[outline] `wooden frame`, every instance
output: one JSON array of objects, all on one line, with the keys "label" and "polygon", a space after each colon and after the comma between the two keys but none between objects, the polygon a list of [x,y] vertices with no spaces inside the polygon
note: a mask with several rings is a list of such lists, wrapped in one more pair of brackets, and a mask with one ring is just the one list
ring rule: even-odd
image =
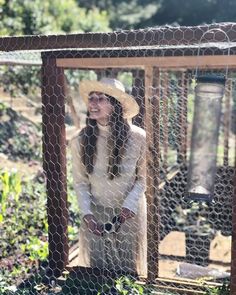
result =
[{"label": "wooden frame", "polygon": [[162,69],[195,69],[196,67],[208,69],[206,68],[236,68],[236,56],[221,55],[213,56],[203,56],[199,57],[193,56],[173,56],[159,57],[161,56],[153,57],[130,57],[126,58],[122,57],[114,58],[74,58],[57,58],[57,66],[64,68],[83,68],[87,69],[94,68],[113,68],[111,67],[120,68],[139,68],[150,67],[155,66]]},{"label": "wooden frame", "polygon": [[[200,40],[204,41],[203,36],[210,30],[217,29],[221,30],[224,36],[223,37],[227,36],[227,42],[236,42],[236,23],[221,23],[217,24],[183,27],[172,27],[168,26],[162,27],[134,30],[129,31],[125,30],[115,32],[101,33],[89,33],[54,35],[23,36],[17,37],[0,37],[0,51],[36,50],[58,49],[73,48],[113,48],[117,47],[121,48],[128,47],[141,47],[145,48],[149,46],[165,45],[170,46],[175,46],[179,44],[189,45],[194,44],[199,44]],[[214,42],[222,42],[222,34],[216,34],[214,37]]]},{"label": "wooden frame", "polygon": [[[53,275],[57,276],[64,268],[68,260],[68,247],[67,226],[68,214],[66,200],[66,177],[65,144],[64,105],[65,101],[63,69],[72,68],[90,69],[117,68],[144,69],[146,88],[151,87],[153,67],[166,70],[191,70],[197,67],[206,69],[231,68],[236,68],[236,48],[230,48],[230,55],[227,49],[214,48],[209,51],[201,49],[198,56],[198,44],[206,32],[213,29],[219,29],[227,34],[228,42],[236,42],[236,24],[232,23],[222,24],[205,25],[196,27],[169,27],[140,30],[105,33],[94,33],[44,36],[0,37],[0,51],[9,52],[7,51],[43,50],[43,63],[42,67],[43,77],[42,97],[44,106],[43,111],[44,167],[47,178],[47,186],[49,221],[49,264],[53,271]],[[236,189],[233,207],[233,225],[231,291],[231,295],[236,294],[236,203]],[[0,60],[0,64],[19,65],[41,65],[38,63],[13,60]],[[146,89],[145,100],[146,110],[151,111],[150,99],[151,93],[150,89]],[[149,145],[152,141],[153,131],[148,125],[150,118],[146,116],[146,123]],[[149,253],[154,241],[158,241],[158,233],[155,229],[150,235]],[[152,280],[158,272],[158,264],[155,265],[152,260],[153,271],[149,270],[149,276]],[[80,48],[79,53],[80,57],[76,57],[72,51],[63,52],[67,48]],[[213,42],[222,42],[222,38],[217,33]],[[55,104],[59,105],[57,111],[52,114],[50,110]],[[154,202],[152,191],[148,191],[150,202]],[[152,218],[149,222],[158,227],[158,221]],[[59,165],[50,165],[50,159],[55,159]],[[59,52],[54,51],[48,52],[47,49],[64,49]],[[147,151],[147,160],[151,161],[151,152]],[[55,185],[56,190],[51,188],[52,183],[58,183],[60,186]],[[87,57],[82,55],[87,48]],[[102,56],[102,52],[108,52],[107,56]],[[52,131],[55,136],[50,138]],[[190,49],[192,43],[195,47]],[[114,51],[114,56],[109,54]],[[149,173],[153,170],[150,166]],[[52,76],[57,79],[50,79]],[[169,51],[164,50],[169,47]],[[159,134],[154,134],[158,138]],[[184,45],[181,49],[180,45]]]},{"label": "wooden frame", "polygon": [[49,248],[49,267],[47,271],[48,276],[53,277],[58,277],[65,268],[68,262],[69,249],[68,244],[68,215],[67,192],[66,165],[66,146],[65,125],[64,121],[65,113],[65,79],[63,69],[56,67],[56,59],[43,59],[42,74],[42,114],[43,146],[43,165],[47,181],[47,204],[48,226]]},{"label": "wooden frame", "polygon": [[[76,57],[77,52],[81,56],[81,52],[72,51],[71,54],[75,56],[75,57],[68,57],[68,50],[64,57],[61,57],[63,53],[62,50],[56,60],[56,64],[58,68],[71,69],[75,68],[82,69],[100,69],[104,68],[139,69],[143,69],[145,74],[145,108],[146,110],[145,123],[147,134],[147,179],[147,189],[148,210],[153,214],[148,214],[148,226],[149,230],[148,235],[148,282],[154,282],[157,277],[159,272],[158,258],[158,250],[159,232],[158,234],[159,222],[158,213],[159,207],[157,193],[154,188],[152,176],[153,172],[152,161],[152,155],[150,151],[153,140],[153,131],[150,122],[151,119],[152,107],[150,103],[150,99],[152,95],[151,89],[153,81],[153,72],[154,68],[161,70],[177,70],[182,72],[182,76],[188,70],[199,68],[207,69],[236,68],[236,55],[223,55],[189,56],[185,56],[183,50],[183,56],[158,56],[114,57],[96,57],[92,58],[88,57],[84,58]],[[234,286],[235,276],[234,258],[236,254],[232,245],[232,272],[231,285]],[[231,289],[231,295],[235,295],[236,291],[233,286]],[[53,52],[45,54],[53,55]],[[190,290],[188,294],[192,294]]]}]

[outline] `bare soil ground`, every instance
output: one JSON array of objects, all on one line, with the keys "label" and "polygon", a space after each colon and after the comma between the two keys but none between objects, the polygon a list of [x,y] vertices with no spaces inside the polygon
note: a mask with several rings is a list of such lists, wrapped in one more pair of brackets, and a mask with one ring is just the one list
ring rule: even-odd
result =
[{"label": "bare soil ground", "polygon": [[[208,267],[213,268],[224,271],[230,271],[231,253],[231,237],[226,237],[218,234],[211,243],[210,250],[210,263]],[[170,255],[177,256],[181,256],[184,258],[186,254],[185,249],[185,234],[182,232],[172,232],[168,234],[160,244],[159,248],[160,254],[165,255],[166,258]],[[168,258],[166,259],[160,259],[160,272],[158,276],[168,278],[178,278],[176,272],[178,265],[185,261],[176,261]]]},{"label": "bare soil ground", "polygon": [[[159,277],[172,280],[183,280],[183,278],[177,275],[176,271],[178,267],[181,263],[185,262],[185,233],[173,231],[166,236],[159,246],[159,252],[161,257],[159,261]],[[210,252],[210,264],[206,267],[216,269],[220,271],[230,272],[231,252],[231,237],[225,237],[219,234],[211,241]],[[78,244],[76,244],[70,249],[69,264],[69,268],[77,267]],[[184,281],[188,281],[193,282],[193,280],[191,279],[184,278]],[[176,256],[178,259],[173,258]]]}]

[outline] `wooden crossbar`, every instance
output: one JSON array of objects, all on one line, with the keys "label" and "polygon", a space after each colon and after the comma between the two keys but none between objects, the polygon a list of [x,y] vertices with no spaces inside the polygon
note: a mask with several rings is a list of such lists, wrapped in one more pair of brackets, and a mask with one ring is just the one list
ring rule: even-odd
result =
[{"label": "wooden crossbar", "polygon": [[202,68],[207,68],[211,69],[216,68],[236,68],[236,55],[215,55],[211,56],[172,56],[160,57],[161,56],[154,57],[133,57],[93,58],[57,58],[56,62],[58,67],[67,68],[83,68],[87,69],[92,68],[143,68],[146,66],[154,66],[163,69],[193,69],[197,67]]}]

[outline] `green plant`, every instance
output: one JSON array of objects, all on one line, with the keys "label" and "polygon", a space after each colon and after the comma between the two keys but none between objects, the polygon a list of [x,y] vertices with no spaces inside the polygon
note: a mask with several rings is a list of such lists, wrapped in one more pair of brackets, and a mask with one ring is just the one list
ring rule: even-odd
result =
[{"label": "green plant", "polygon": [[118,292],[116,293],[122,295],[133,294],[144,294],[144,290],[143,287],[135,283],[134,280],[128,277],[122,277],[118,279],[115,282],[113,289],[114,289]]},{"label": "green plant", "polygon": [[0,223],[3,222],[4,216],[6,212],[7,204],[7,198],[10,198],[14,200],[17,205],[19,202],[19,198],[21,191],[22,193],[21,179],[18,173],[15,171],[10,172],[6,171],[0,171],[0,193],[1,191],[0,198],[0,206],[1,210],[0,217]]},{"label": "green plant", "polygon": [[[3,287],[16,285],[33,273],[37,272],[41,264],[47,262],[48,252],[48,228],[46,208],[47,201],[45,179],[39,175],[43,173],[38,173],[35,177],[34,175],[29,178],[21,177],[17,171],[0,170],[0,203],[1,211],[0,234],[1,238],[0,257],[0,263],[1,267],[0,272],[0,285],[3,291]],[[72,183],[71,169],[69,168],[67,173],[68,177],[69,218],[69,224],[68,231],[69,233],[70,245],[78,240],[78,231],[80,220],[77,198],[73,190]],[[7,290],[9,295],[11,291]],[[24,293],[15,293],[19,295]]]},{"label": "green plant", "polygon": [[[2,85],[4,91],[10,94],[13,98],[17,96],[23,95],[27,95],[28,99],[33,99],[40,98],[40,68],[35,66],[30,67],[22,66],[3,66],[0,70],[1,75],[0,80],[0,85]],[[30,58],[30,56],[27,57]]]},{"label": "green plant", "polygon": [[102,286],[102,291],[98,291],[98,295],[112,294],[121,295],[145,295],[152,294],[152,292],[153,288],[151,286],[143,285],[138,284],[134,279],[128,276],[121,276],[121,277],[117,279],[110,285]]},{"label": "green plant", "polygon": [[228,283],[224,282],[222,286],[218,287],[207,287],[207,291],[206,291],[205,295],[229,295],[230,293],[230,285]]},{"label": "green plant", "polygon": [[0,253],[0,262],[1,266],[0,273],[0,278],[2,275],[2,285],[4,281],[9,286],[14,285],[38,267],[40,261],[47,259],[47,231],[46,208],[45,204],[46,198],[44,184],[34,181],[21,178],[17,171],[0,171],[1,220],[0,225],[1,246]]},{"label": "green plant", "polygon": [[104,276],[97,276],[96,274],[84,273],[83,276],[78,278],[75,273],[71,272],[65,276],[66,280],[62,288],[62,292],[64,295],[69,294],[78,294],[82,295],[91,294],[103,295],[110,294],[122,295],[141,294],[151,294],[149,293],[144,293],[144,287],[139,285],[135,283],[134,279],[128,278],[130,277],[125,276],[115,279],[108,277],[104,278]]},{"label": "green plant", "polygon": [[[58,33],[102,31],[109,31],[109,21],[108,16],[105,10],[101,11],[93,6],[93,9],[86,9],[79,7],[78,1],[73,0],[53,2],[55,1],[43,1],[37,0],[33,1],[25,0],[15,0],[11,1],[0,1],[1,7],[0,35],[34,35]],[[40,86],[41,82],[40,73],[40,66],[7,66],[1,66],[0,73],[0,86],[13,96],[25,94],[31,99],[40,98]],[[6,55],[10,58],[17,60],[26,60],[40,63],[41,59],[39,53],[26,52],[21,52],[14,55]]]},{"label": "green plant", "polygon": [[10,108],[7,108],[5,111],[7,119],[3,121],[0,121],[0,152],[8,156],[10,159],[15,160],[21,159],[25,161],[36,160],[41,159],[41,133],[40,126],[37,126],[28,121],[24,120],[23,118]]},{"label": "green plant", "polygon": [[29,259],[34,261],[36,260],[40,260],[42,261],[47,259],[48,255],[48,242],[38,238],[39,237],[33,237],[31,236],[26,242],[26,244],[22,244],[21,247],[22,251],[29,254]]},{"label": "green plant", "polygon": [[0,116],[2,116],[5,112],[7,108],[6,104],[2,102],[0,102]]}]

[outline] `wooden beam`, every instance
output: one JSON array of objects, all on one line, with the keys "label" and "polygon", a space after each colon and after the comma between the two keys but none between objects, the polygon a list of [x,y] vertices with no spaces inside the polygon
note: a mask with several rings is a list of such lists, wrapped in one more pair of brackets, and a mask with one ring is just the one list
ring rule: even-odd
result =
[{"label": "wooden beam", "polygon": [[[235,42],[236,38],[236,23],[217,23],[219,24],[185,27],[187,26],[177,27],[172,27],[168,26],[136,30],[125,30],[113,32],[101,33],[89,33],[54,35],[23,36],[7,37],[0,37],[0,51],[32,50],[40,50],[66,48],[97,48],[143,46],[164,45],[173,46],[171,45],[190,44],[198,44],[201,39],[204,41],[207,38],[201,38],[208,31],[214,29],[219,29],[226,33],[230,43],[231,42]],[[213,34],[213,42],[222,42],[222,37],[225,38],[225,34]]]},{"label": "wooden beam", "polygon": [[231,268],[230,287],[230,295],[236,295],[236,175],[234,175],[234,187],[232,205],[232,234],[231,253]]},{"label": "wooden beam", "polygon": [[[152,152],[153,174],[153,187],[154,185],[153,191],[155,191],[155,196],[156,216],[155,221],[157,225],[157,229],[156,229],[159,233],[160,221],[160,194],[159,185],[161,181],[160,178],[160,162],[161,158],[160,139],[160,97],[161,93],[160,80],[160,72],[158,68],[154,66],[153,71],[153,91],[151,99],[151,103],[152,111],[151,115],[152,117],[151,121],[152,125],[152,131],[153,141]],[[158,238],[159,240],[159,235]]]},{"label": "wooden beam", "polygon": [[140,69],[136,69],[131,71],[133,76],[132,96],[135,98],[139,106],[139,114],[133,118],[132,123],[133,121],[133,124],[138,126],[142,128],[144,128],[145,106],[145,101],[144,103],[145,97],[145,87],[144,74],[144,70]]},{"label": "wooden beam", "polygon": [[163,135],[163,144],[162,142],[163,148],[163,169],[165,176],[167,173],[168,164],[168,160],[169,134],[169,109],[168,107],[169,103],[168,99],[169,101],[169,73],[166,71],[163,72],[162,85],[162,115]]},{"label": "wooden beam", "polygon": [[43,59],[42,74],[42,113],[43,145],[43,165],[46,177],[47,193],[48,236],[49,238],[49,267],[46,274],[50,277],[56,277],[60,276],[65,267],[68,263],[68,255],[69,251],[68,242],[68,215],[66,179],[66,146],[65,125],[64,121],[65,115],[65,87],[64,89],[65,79],[63,69],[56,67],[56,59]]},{"label": "wooden beam", "polygon": [[187,158],[187,127],[188,125],[187,121],[187,117],[188,109],[187,111],[188,101],[188,75],[186,71],[184,72],[179,72],[178,93],[177,109],[176,116],[177,140],[178,144],[177,153],[177,163],[182,163],[183,161],[186,162]]},{"label": "wooden beam", "polygon": [[210,56],[173,56],[159,57],[161,56],[153,57],[132,57],[102,58],[58,58],[56,62],[58,67],[67,68],[83,68],[87,69],[92,68],[132,68],[141,68],[155,66],[161,69],[193,69],[197,67],[200,68],[227,68],[236,68],[236,55],[214,55]]},{"label": "wooden beam", "polygon": [[145,70],[145,124],[145,128],[147,136],[146,152],[147,174],[147,189],[146,193],[147,199],[147,240],[148,244],[147,255],[148,277],[148,282],[154,282],[158,275],[159,266],[158,263],[158,257],[159,233],[156,215],[158,214],[157,209],[155,202],[155,194],[154,179],[153,175],[154,175],[153,159],[152,155],[153,141],[152,110],[151,102],[153,86],[153,67],[146,67]]},{"label": "wooden beam", "polygon": [[224,151],[223,164],[224,166],[228,166],[229,164],[229,144],[230,132],[230,128],[231,108],[232,94],[233,84],[232,86],[233,82],[232,80],[228,80],[226,83],[225,94],[223,102],[224,104],[224,110],[223,119],[224,123],[223,127],[224,139]]}]

